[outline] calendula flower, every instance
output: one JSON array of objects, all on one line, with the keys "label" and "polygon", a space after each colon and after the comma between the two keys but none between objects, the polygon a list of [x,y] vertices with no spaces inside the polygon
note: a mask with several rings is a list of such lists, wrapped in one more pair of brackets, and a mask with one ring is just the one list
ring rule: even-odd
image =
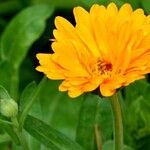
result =
[{"label": "calendula flower", "polygon": [[75,17],[76,25],[74,26],[69,22],[65,19],[59,16],[55,18],[55,24],[56,28],[53,32],[55,39],[53,39],[52,48],[54,52],[53,54],[37,54],[37,59],[38,57],[40,65],[36,69],[39,71],[44,73],[48,78],[56,80],[63,80],[59,88],[60,91],[68,91],[69,96],[76,97],[82,94],[82,93],[92,91],[98,88],[103,96],[110,96],[114,94],[119,87],[126,86],[136,80],[143,78],[145,74],[150,73],[150,16],[144,15],[143,9],[138,9],[133,11],[130,4],[124,4],[119,10],[114,3],[110,3],[106,8],[102,5],[95,4],[91,7],[89,12],[81,7],[75,7],[73,11]]}]

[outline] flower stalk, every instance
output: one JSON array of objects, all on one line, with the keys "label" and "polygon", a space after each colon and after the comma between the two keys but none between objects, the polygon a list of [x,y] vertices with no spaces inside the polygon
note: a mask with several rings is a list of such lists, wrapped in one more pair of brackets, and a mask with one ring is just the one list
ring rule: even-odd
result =
[{"label": "flower stalk", "polygon": [[111,104],[113,116],[114,124],[114,136],[115,150],[123,150],[123,128],[122,117],[122,113],[121,108],[117,94],[114,94],[111,98]]}]

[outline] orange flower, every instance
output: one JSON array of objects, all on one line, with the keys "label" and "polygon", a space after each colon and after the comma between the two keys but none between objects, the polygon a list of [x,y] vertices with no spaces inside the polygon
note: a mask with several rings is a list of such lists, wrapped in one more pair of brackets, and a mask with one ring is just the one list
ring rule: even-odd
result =
[{"label": "orange flower", "polygon": [[124,4],[119,10],[114,3],[110,3],[106,9],[103,5],[94,4],[91,8],[89,12],[88,12],[81,7],[77,7],[73,10],[75,18],[76,23],[75,27],[65,19],[59,16],[55,18],[55,22],[56,28],[53,32],[55,38],[52,44],[53,54],[37,54],[40,64],[36,69],[39,71],[44,73],[48,78],[56,80],[64,80],[59,87],[59,91],[68,91],[69,96],[76,97],[80,95],[85,92],[92,91],[99,87],[100,91],[103,96],[110,96],[114,94],[119,87],[126,86],[136,80],[143,78],[145,74],[150,73],[150,16],[145,16],[142,9],[138,9],[133,11],[130,4]]}]

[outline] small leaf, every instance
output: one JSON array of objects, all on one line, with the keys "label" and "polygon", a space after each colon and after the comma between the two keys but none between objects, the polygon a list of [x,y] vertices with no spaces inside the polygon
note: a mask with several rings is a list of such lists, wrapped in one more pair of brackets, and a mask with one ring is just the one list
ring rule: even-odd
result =
[{"label": "small leaf", "polygon": [[83,150],[79,145],[61,133],[51,127],[40,120],[35,118],[31,116],[28,116],[25,121],[24,127],[27,132],[28,132],[42,143],[48,147],[53,150]]},{"label": "small leaf", "polygon": [[34,81],[30,83],[26,86],[21,95],[20,98],[19,110],[22,111],[30,101],[36,89],[36,84]]},{"label": "small leaf", "polygon": [[[30,95],[27,96],[28,100],[25,101],[28,101],[24,107],[24,108],[21,113],[20,115],[19,124],[20,128],[22,128],[24,123],[25,118],[27,117],[28,113],[33,105],[35,101],[38,97],[39,94],[41,90],[45,84],[47,79],[45,78],[47,77],[43,77],[43,78],[35,90],[33,90],[33,86],[32,88],[30,84],[30,89],[27,89],[25,90],[28,91],[30,90],[30,93],[27,93],[31,95],[29,96]],[[25,96],[25,91],[24,94]]]},{"label": "small leaf", "polygon": [[95,95],[90,94],[86,94],[84,98],[83,104],[82,104],[80,112],[78,127],[77,128],[76,141],[81,145],[87,150],[93,150],[95,146],[95,138],[94,127],[96,123],[97,106],[98,106],[99,97]]}]

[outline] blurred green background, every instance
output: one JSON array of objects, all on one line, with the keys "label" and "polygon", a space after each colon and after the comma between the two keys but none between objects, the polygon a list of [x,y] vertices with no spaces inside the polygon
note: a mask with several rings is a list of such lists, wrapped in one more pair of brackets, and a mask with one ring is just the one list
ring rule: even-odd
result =
[{"label": "blurred green background", "polygon": [[[66,18],[74,24],[74,20],[72,12],[73,7],[80,5],[87,9],[93,4],[97,3],[105,5],[113,1],[120,7],[123,4],[127,2],[131,4],[134,9],[139,8],[143,8],[146,14],[150,14],[150,0],[0,0],[0,84],[6,88],[14,99],[18,99],[18,103],[20,103],[19,97],[26,86],[32,81],[39,82],[43,75],[40,73],[35,71],[35,68],[38,64],[35,55],[40,52],[52,52],[50,47],[51,43],[48,39],[53,38],[52,32],[54,28],[54,20],[55,16],[62,16]],[[137,82],[129,86],[121,91],[121,95],[123,105],[125,129],[125,144],[128,145],[127,150],[150,150],[150,105],[148,101],[150,100],[150,85],[147,77],[146,79]],[[58,90],[59,81],[54,81],[48,80],[40,94],[30,113],[34,116],[46,122],[56,129],[57,129],[72,139],[75,139],[76,130],[78,118],[83,96],[73,100],[68,97],[66,93],[60,93]],[[99,108],[96,117],[101,126],[102,132],[102,140],[105,145],[103,150],[111,150],[110,145],[110,140],[112,140],[112,119],[110,106],[107,99],[99,102]],[[12,140],[6,135],[2,126],[0,124],[0,150],[17,150],[21,149],[11,142]],[[46,150],[48,149],[35,139],[26,134],[28,138],[30,147],[31,150]]]}]

